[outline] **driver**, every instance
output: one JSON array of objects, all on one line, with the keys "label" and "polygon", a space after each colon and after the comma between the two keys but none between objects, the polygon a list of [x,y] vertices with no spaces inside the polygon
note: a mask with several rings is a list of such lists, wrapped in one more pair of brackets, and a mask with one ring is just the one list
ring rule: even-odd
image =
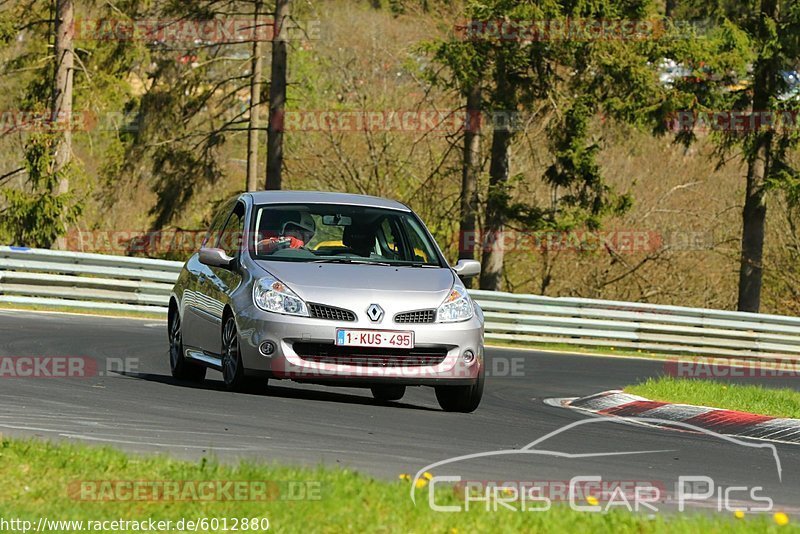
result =
[{"label": "driver", "polygon": [[290,213],[283,224],[279,236],[267,238],[258,243],[258,249],[265,254],[271,254],[278,250],[285,249],[298,249],[304,247],[314,237],[316,230],[316,226],[313,217],[307,212],[294,211]]}]

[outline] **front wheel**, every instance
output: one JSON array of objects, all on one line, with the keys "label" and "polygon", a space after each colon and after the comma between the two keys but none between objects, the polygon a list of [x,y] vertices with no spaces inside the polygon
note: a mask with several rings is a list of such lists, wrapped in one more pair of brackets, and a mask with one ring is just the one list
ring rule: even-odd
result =
[{"label": "front wheel", "polygon": [[245,382],[244,367],[242,362],[236,325],[234,317],[230,314],[227,318],[223,326],[222,333],[222,355],[221,364],[224,384],[227,389],[233,391],[242,391],[245,387]]},{"label": "front wheel", "polygon": [[375,399],[382,402],[395,401],[401,400],[406,391],[406,386],[400,385],[384,385],[380,386],[375,386],[370,389]]},{"label": "front wheel", "polygon": [[169,320],[170,363],[171,373],[174,378],[181,380],[186,380],[194,382],[200,382],[204,380],[206,373],[206,368],[200,365],[194,364],[188,361],[183,354],[182,331],[180,316],[177,310],[174,310]]},{"label": "front wheel", "polygon": [[481,368],[476,382],[472,385],[460,386],[436,386],[435,389],[436,398],[440,406],[444,411],[451,412],[469,413],[474,411],[479,405],[482,398],[484,383],[484,370]]}]

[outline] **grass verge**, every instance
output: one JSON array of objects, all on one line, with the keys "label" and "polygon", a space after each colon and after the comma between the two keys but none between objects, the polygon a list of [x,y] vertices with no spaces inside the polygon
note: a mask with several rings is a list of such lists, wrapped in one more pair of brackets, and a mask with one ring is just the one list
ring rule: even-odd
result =
[{"label": "grass verge", "polygon": [[614,347],[588,346],[573,345],[564,343],[539,343],[515,341],[510,340],[506,341],[494,340],[486,340],[486,345],[492,347],[526,349],[563,353],[609,357],[627,357],[666,360],[675,359],[690,359],[694,360],[699,357],[688,353],[684,354],[668,353],[657,353],[639,350],[629,349],[618,349]]},{"label": "grass verge", "polygon": [[800,418],[800,392],[790,389],[771,389],[756,385],[743,385],[696,379],[688,379],[665,376],[657,378],[650,378],[639,384],[625,387],[623,391],[652,400],[675,403],[697,405],[748,412],[763,415],[781,417]]},{"label": "grass verge", "polygon": [[[470,532],[562,532],[667,533],[777,531],[788,518],[748,517],[738,521],[731,515],[662,515],[652,518],[617,510],[606,513],[580,513],[560,504],[545,512],[527,513],[504,510],[488,512],[482,507],[459,513],[445,513],[432,511],[427,502],[429,487],[416,488],[417,506],[409,498],[409,481],[378,481],[347,469],[317,468],[297,468],[247,463],[232,466],[205,459],[199,462],[178,461],[162,456],[134,456],[109,448],[96,448],[83,445],[5,438],[0,446],[0,519],[30,520],[35,527],[43,516],[49,520],[82,520],[84,529],[89,521],[146,520],[166,521],[227,519],[229,530],[235,518],[269,519],[270,530],[282,532],[336,532],[351,531],[464,533]],[[135,482],[146,489],[151,481],[180,483],[180,496],[192,496],[187,487],[199,488],[197,481],[267,481],[271,498],[266,500],[213,500],[135,499],[127,483]],[[452,488],[437,486],[436,504],[461,504]],[[49,528],[46,522],[40,531],[76,532],[75,524]],[[198,532],[223,531],[201,526]],[[152,497],[154,491],[150,488],[139,496]],[[135,531],[118,526],[111,531]]]}]

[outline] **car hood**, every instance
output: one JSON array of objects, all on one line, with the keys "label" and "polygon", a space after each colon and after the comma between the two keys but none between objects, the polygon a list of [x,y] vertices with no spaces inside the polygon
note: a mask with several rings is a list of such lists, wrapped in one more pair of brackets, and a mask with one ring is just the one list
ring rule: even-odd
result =
[{"label": "car hood", "polygon": [[455,276],[449,268],[418,268],[375,265],[281,262],[260,260],[256,262],[261,268],[286,284],[305,301],[349,308],[365,308],[374,302],[379,304],[388,312],[438,307],[452,288]]}]

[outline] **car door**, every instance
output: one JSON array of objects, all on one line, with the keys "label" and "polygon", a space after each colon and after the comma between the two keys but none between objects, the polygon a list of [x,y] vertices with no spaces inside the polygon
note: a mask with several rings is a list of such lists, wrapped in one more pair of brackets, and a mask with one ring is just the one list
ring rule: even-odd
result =
[{"label": "car door", "polygon": [[[189,273],[189,281],[184,292],[182,304],[184,310],[183,319],[183,342],[185,346],[214,352],[212,347],[208,345],[206,329],[214,322],[212,309],[206,295],[209,276],[211,272],[209,268],[199,262],[198,254],[194,254],[187,263],[186,267]],[[210,224],[208,232],[201,247],[215,247],[220,234],[232,211],[236,199],[226,202],[218,209]]]},{"label": "car door", "polygon": [[[242,278],[237,269],[204,266],[206,270],[206,283],[202,286],[204,297],[208,306],[208,312],[205,316],[209,322],[209,328],[203,334],[203,345],[206,350],[217,354],[221,354],[221,338],[222,316],[225,305],[230,302],[230,295],[241,283]],[[220,233],[215,247],[224,250],[227,255],[235,258],[234,265],[238,265],[241,248],[244,225],[245,206],[243,202],[238,202]]]}]

